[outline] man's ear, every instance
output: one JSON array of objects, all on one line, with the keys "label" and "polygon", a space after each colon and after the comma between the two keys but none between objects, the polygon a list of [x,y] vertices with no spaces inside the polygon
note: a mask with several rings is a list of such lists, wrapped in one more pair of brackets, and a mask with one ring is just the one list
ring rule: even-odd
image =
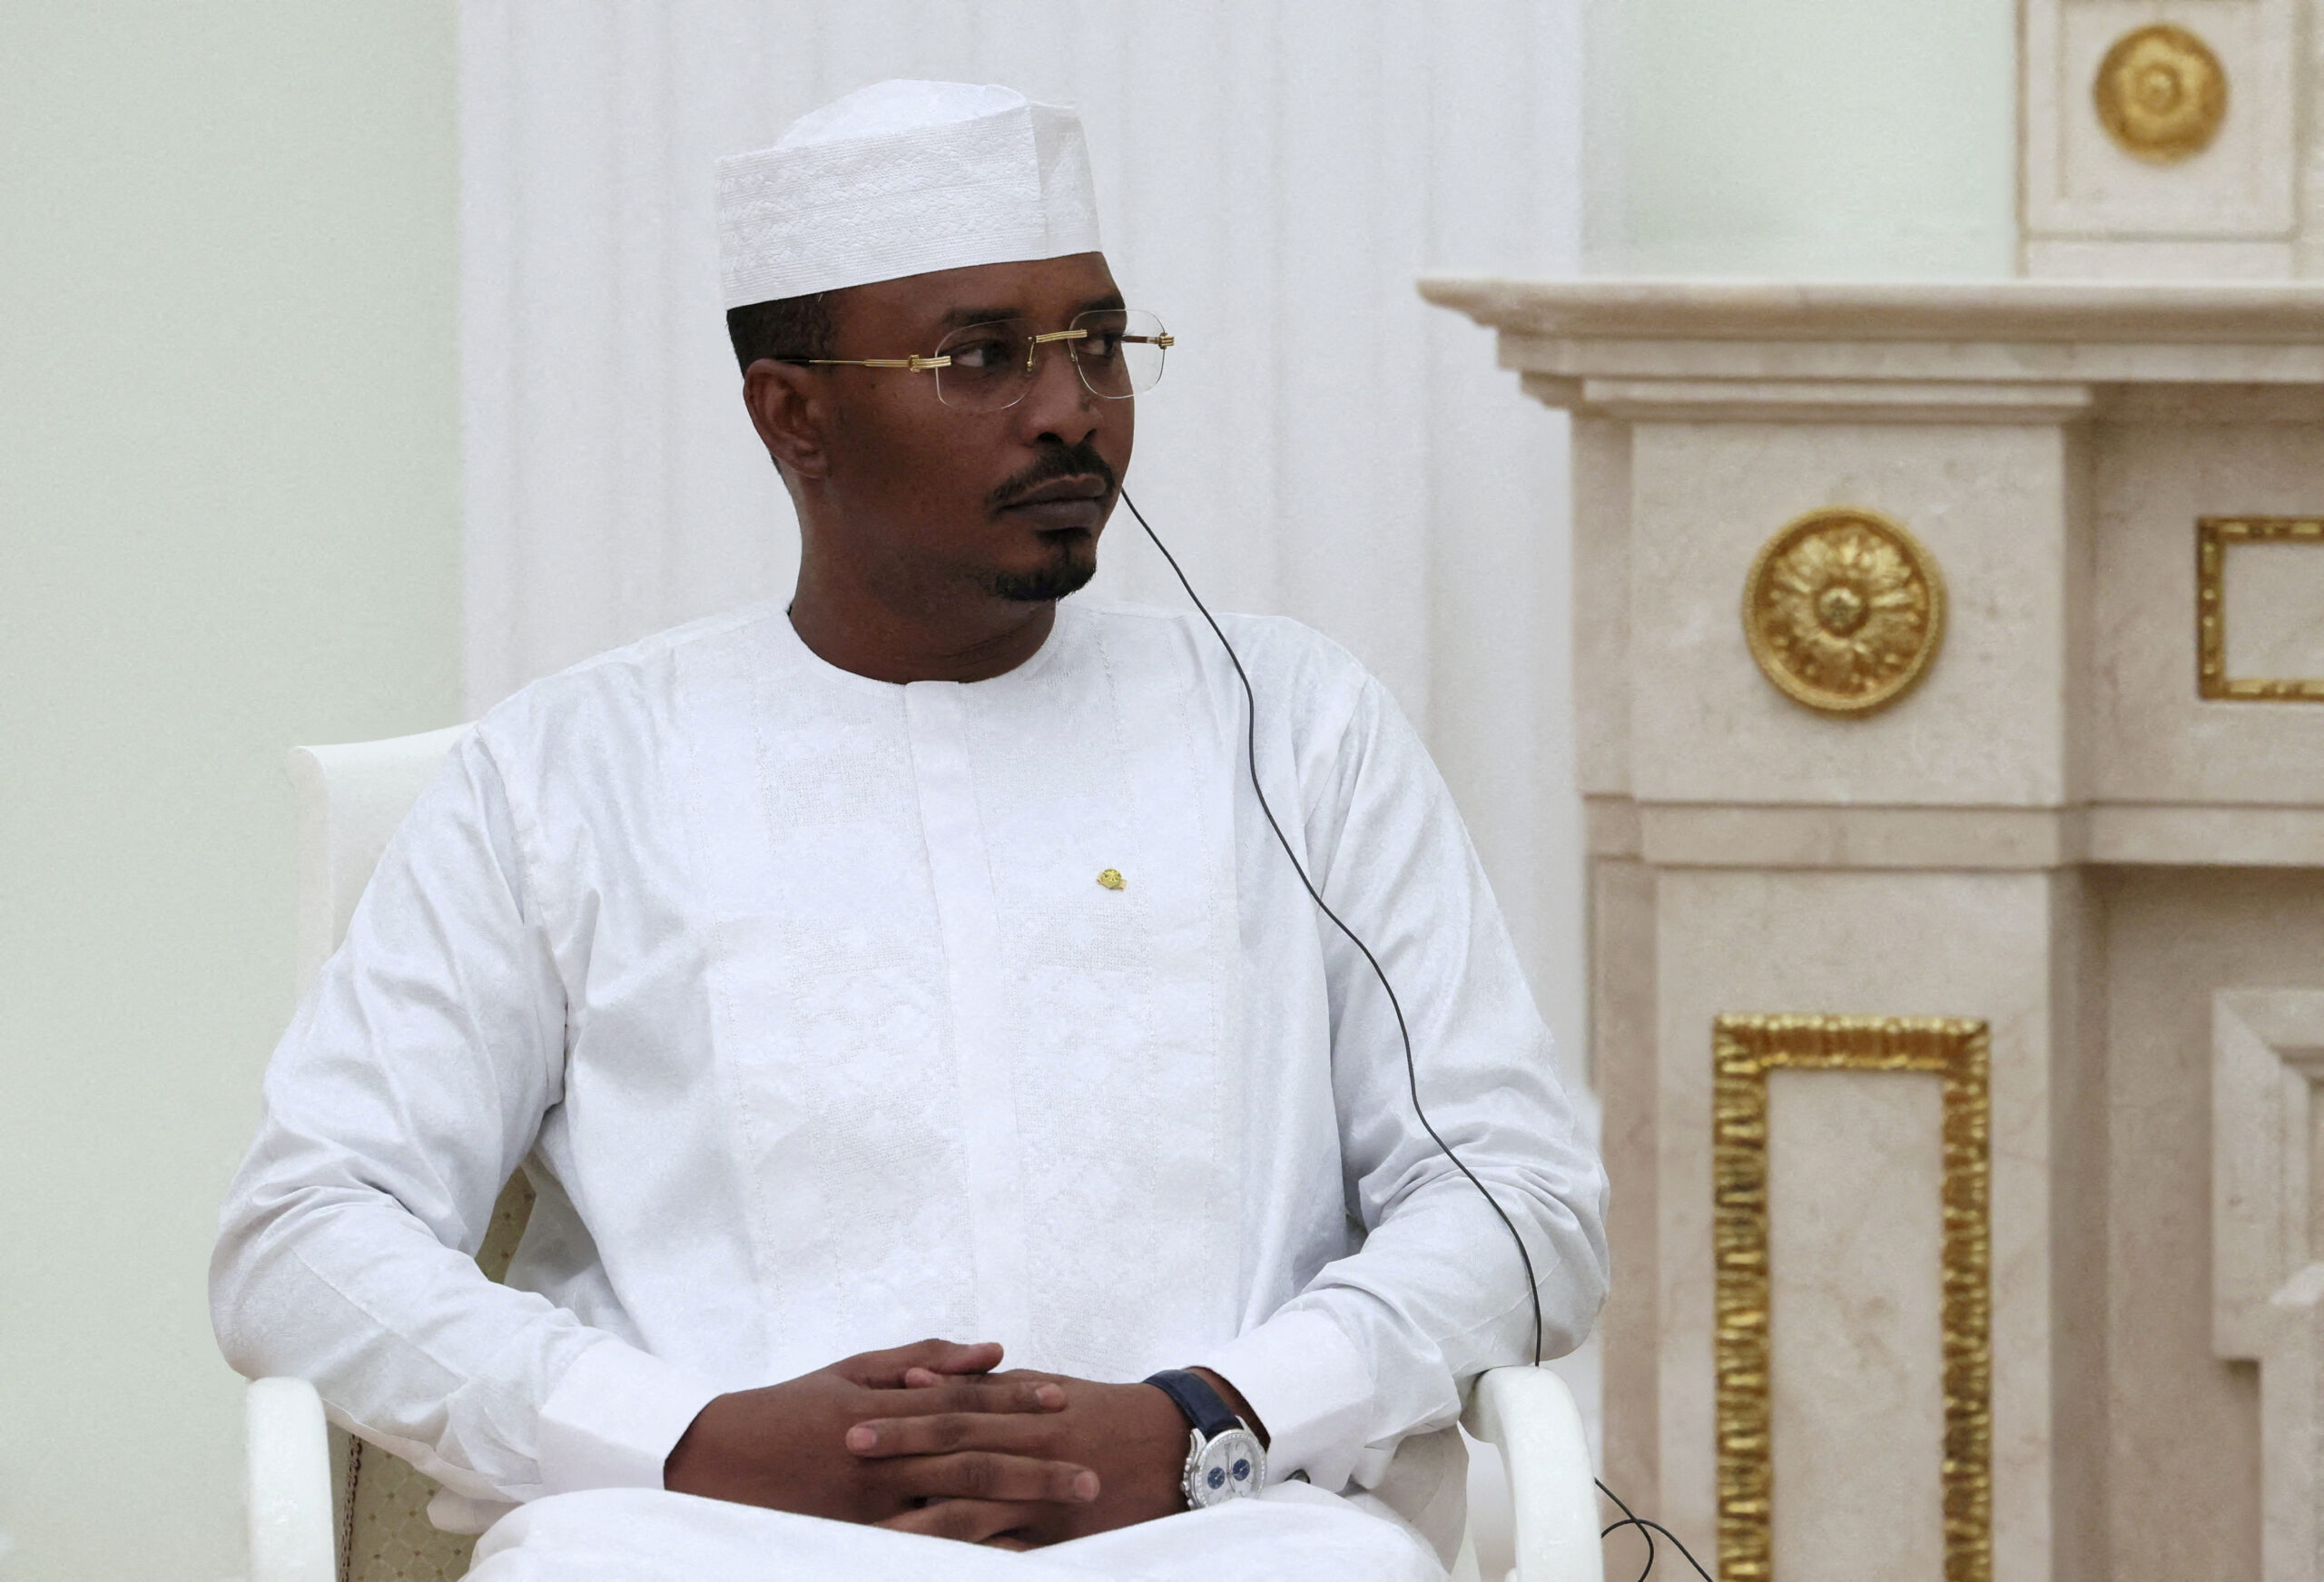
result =
[{"label": "man's ear", "polygon": [[824,446],[824,427],[829,417],[827,385],[815,369],[763,358],[752,363],[744,372],[743,395],[755,429],[773,459],[798,477],[820,477],[827,471],[828,460]]}]

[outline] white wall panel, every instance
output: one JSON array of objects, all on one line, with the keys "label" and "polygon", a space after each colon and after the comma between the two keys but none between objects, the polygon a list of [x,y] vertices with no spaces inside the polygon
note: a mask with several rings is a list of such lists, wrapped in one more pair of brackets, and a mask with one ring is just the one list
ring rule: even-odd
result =
[{"label": "white wall panel", "polygon": [[[1494,369],[1484,332],[1419,302],[1412,281],[1429,267],[1571,273],[1579,256],[1580,20],[1571,0],[467,0],[462,12],[468,689],[475,709],[585,655],[709,611],[788,590],[798,555],[789,505],[742,411],[717,295],[710,172],[717,154],[771,142],[798,113],[891,74],[997,81],[1082,110],[1091,142],[1108,257],[1134,302],[1156,310],[1181,340],[1163,385],[1143,402],[1131,490],[1215,604],[1298,615],[1347,644],[1385,679],[1433,742],[1467,813],[1565,1048],[1581,1049],[1579,860],[1567,700],[1564,429]],[[1175,604],[1169,574],[1122,512],[1108,542],[1098,592]]]}]

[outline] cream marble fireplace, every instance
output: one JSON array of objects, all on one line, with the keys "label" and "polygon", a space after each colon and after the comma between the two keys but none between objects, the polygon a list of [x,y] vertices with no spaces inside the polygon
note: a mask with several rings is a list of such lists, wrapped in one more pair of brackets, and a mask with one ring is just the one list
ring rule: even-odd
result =
[{"label": "cream marble fireplace", "polygon": [[1615,1295],[1604,1321],[1608,1477],[1738,1578],[2317,1578],[2324,1174],[2309,1084],[2324,1074],[2324,285],[2259,284],[1771,285],[1439,279],[1424,293],[1500,330],[1502,359],[1539,400],[1573,413],[1577,732],[1591,859],[1592,1054],[1614,1185]]}]

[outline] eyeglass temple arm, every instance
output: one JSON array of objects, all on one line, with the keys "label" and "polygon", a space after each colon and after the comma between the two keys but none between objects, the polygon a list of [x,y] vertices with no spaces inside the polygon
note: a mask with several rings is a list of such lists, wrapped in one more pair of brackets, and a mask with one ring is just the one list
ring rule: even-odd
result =
[{"label": "eyeglass temple arm", "polygon": [[[1029,339],[1027,366],[1029,372],[1040,345],[1053,341],[1088,339],[1091,332],[1086,329],[1069,329],[1036,335]],[[1166,349],[1175,345],[1175,338],[1165,333],[1154,336],[1125,334],[1113,337],[1116,341],[1143,344],[1152,344]]]},{"label": "eyeglass temple arm", "polygon": [[811,366],[859,366],[886,368],[899,368],[912,371],[929,371],[950,366],[953,360],[950,356],[927,357],[915,355],[903,359],[794,359]]},{"label": "eyeglass temple arm", "polygon": [[[810,366],[852,366],[927,371],[951,366],[954,360],[950,355],[926,356],[914,355],[902,359],[791,359]],[[1069,329],[1036,335],[1029,339],[1029,368],[1039,345],[1052,341],[1087,339],[1090,332],[1085,329]],[[1175,337],[1166,333],[1155,336],[1124,335],[1116,339],[1127,342],[1155,345],[1166,349],[1175,345]]]}]

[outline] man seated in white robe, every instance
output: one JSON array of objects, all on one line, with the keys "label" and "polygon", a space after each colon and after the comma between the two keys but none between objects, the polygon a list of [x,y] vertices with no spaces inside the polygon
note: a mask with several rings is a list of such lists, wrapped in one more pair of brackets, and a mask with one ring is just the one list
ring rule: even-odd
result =
[{"label": "man seated in white robe", "polygon": [[[269,1068],[262,1127],[226,1204],[212,1283],[217,1332],[239,1371],[313,1380],[337,1421],[442,1482],[438,1519],[490,1528],[475,1574],[493,1577],[985,1577],[1435,1578],[1462,1519],[1462,1392],[1479,1371],[1578,1345],[1604,1293],[1603,1174],[1576,1131],[1510,940],[1444,785],[1388,693],[1340,648],[1287,619],[1224,618],[1257,698],[1253,716],[1227,652],[1196,613],[1061,603],[1087,581],[1131,457],[1135,394],[1158,376],[1167,338],[1119,296],[1098,242],[1078,121],[1002,89],[896,83],[863,89],[720,171],[726,290],[749,415],[796,504],[803,553],[793,598],[694,623],[536,683],[482,718],[417,802]],[[523,1167],[538,1198],[504,1285],[472,1262],[503,1182]],[[1252,773],[1325,901],[1376,951],[1409,1020],[1414,1076],[1383,985],[1305,891],[1247,777]],[[1510,1223],[1427,1135],[1414,1098]]]}]

